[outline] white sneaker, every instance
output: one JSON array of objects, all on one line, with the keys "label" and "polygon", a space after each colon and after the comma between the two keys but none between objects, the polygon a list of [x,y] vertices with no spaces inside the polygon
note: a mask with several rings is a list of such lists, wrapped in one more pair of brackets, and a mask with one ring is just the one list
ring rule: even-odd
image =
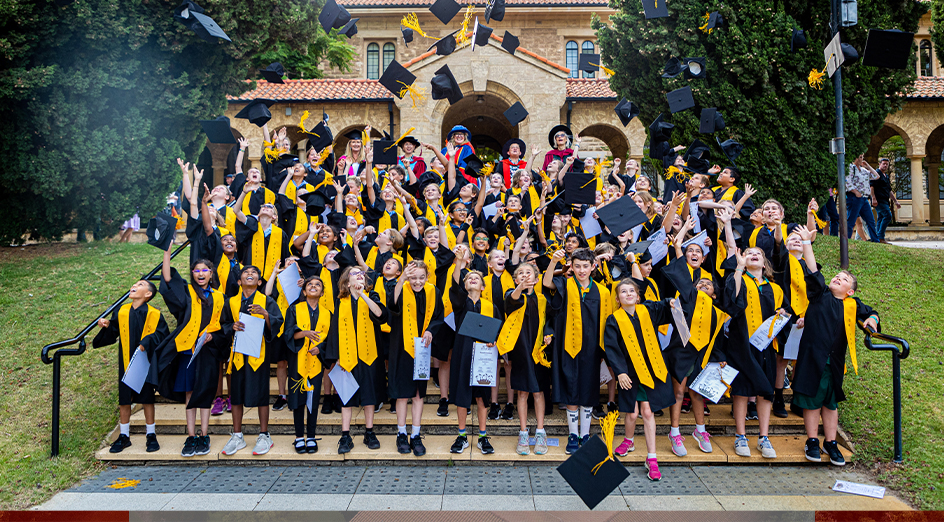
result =
[{"label": "white sneaker", "polygon": [[530,455],[529,438],[528,434],[523,433],[519,433],[518,441],[516,449],[516,453],[520,455]]},{"label": "white sneaker", "polygon": [[247,445],[242,434],[232,434],[231,437],[223,448],[222,453],[227,456],[235,454],[238,451],[246,447]]},{"label": "white sneaker", "polygon": [[260,434],[257,439],[256,443],[253,450],[253,455],[263,455],[267,453],[272,448],[273,444],[271,437],[267,434]]},{"label": "white sneaker", "polygon": [[776,458],[776,452],[769,441],[768,437],[764,436],[765,437],[759,437],[758,442],[757,448],[761,450],[763,458]]},{"label": "white sneaker", "polygon": [[547,438],[546,433],[537,432],[535,438],[534,454],[538,455],[545,455],[548,451]]},{"label": "white sneaker", "polygon": [[751,453],[748,442],[746,437],[736,437],[735,444],[735,451],[736,455],[744,457],[750,457]]}]

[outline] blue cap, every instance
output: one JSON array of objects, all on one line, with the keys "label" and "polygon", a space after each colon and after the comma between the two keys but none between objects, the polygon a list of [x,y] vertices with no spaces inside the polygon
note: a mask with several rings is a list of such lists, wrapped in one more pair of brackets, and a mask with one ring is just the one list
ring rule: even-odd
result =
[{"label": "blue cap", "polygon": [[455,125],[450,131],[447,136],[447,141],[450,140],[455,133],[463,132],[467,135],[467,139],[471,137],[471,132],[465,126],[461,125]]}]

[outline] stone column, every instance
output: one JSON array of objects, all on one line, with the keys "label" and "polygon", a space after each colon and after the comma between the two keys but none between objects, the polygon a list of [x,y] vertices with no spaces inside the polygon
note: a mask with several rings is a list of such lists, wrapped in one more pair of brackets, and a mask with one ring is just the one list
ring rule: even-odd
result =
[{"label": "stone column", "polygon": [[911,156],[911,177],[912,199],[912,226],[926,226],[925,221],[926,217],[924,209],[924,204],[925,196],[923,184],[923,160],[924,156]]},{"label": "stone column", "polygon": [[[239,145],[223,144],[211,144],[209,146],[212,156],[212,184],[206,183],[211,187],[225,183],[224,174],[227,164],[228,155],[231,148]],[[211,181],[204,176],[207,182]]]},{"label": "stone column", "polygon": [[940,164],[928,164],[929,206],[929,221],[932,226],[937,226],[941,225],[940,208],[939,171]]}]

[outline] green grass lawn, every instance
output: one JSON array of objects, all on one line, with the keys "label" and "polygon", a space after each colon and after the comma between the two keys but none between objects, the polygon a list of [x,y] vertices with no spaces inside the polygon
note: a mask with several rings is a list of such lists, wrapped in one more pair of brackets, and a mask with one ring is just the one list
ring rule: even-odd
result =
[{"label": "green grass lawn", "polygon": [[[89,352],[63,360],[60,457],[49,459],[51,366],[43,365],[38,356],[43,345],[75,334],[160,260],[160,253],[151,246],[96,243],[88,245],[60,244],[0,250],[0,392],[0,509],[23,509],[41,502],[105,467],[94,459],[94,453],[117,423],[116,358],[114,347]],[[857,242],[851,243],[851,267],[859,279],[861,298],[882,313],[884,331],[910,340],[913,355],[902,363],[903,380],[905,464],[891,465],[893,439],[890,354],[882,352],[867,352],[859,342],[859,377],[850,371],[845,380],[849,400],[840,407],[842,426],[855,442],[856,466],[874,473],[879,480],[901,491],[919,508],[944,510],[944,457],[939,450],[944,428],[942,410],[944,349],[940,331],[944,297],[944,252],[908,249]],[[828,278],[838,270],[838,240],[829,237],[817,239],[816,250]],[[186,265],[186,255],[174,262],[178,269]],[[159,296],[153,303],[166,311]]]}]

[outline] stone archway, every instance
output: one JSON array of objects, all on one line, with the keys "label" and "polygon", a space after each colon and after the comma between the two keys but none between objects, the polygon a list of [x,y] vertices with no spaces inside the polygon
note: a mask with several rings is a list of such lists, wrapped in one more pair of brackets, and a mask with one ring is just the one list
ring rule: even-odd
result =
[{"label": "stone archway", "polygon": [[930,133],[925,147],[926,155],[924,162],[927,171],[929,211],[929,224],[933,226],[941,225],[941,187],[940,167],[944,160],[944,123],[935,129]]},{"label": "stone archway", "polygon": [[628,140],[622,130],[606,124],[593,124],[579,131],[578,135],[582,137],[591,137],[600,140],[609,150],[609,154],[603,154],[604,159],[608,155],[614,158],[620,158],[625,161],[627,155],[630,149]]},{"label": "stone archway", "polygon": [[[901,136],[905,144],[907,157],[912,154],[913,147],[910,138],[906,132],[898,126],[886,121],[882,128],[872,137],[865,153],[865,159],[871,164],[877,164],[878,157],[881,149],[887,140],[896,135]],[[856,151],[847,151],[847,155],[857,155]]]},{"label": "stone archway", "polygon": [[443,113],[441,129],[441,143],[445,143],[449,131],[456,125],[463,125],[471,131],[471,143],[476,150],[487,148],[500,153],[503,145],[509,139],[518,137],[519,133],[518,126],[511,126],[503,114],[511,105],[504,99],[491,92],[487,92],[480,94],[470,94],[455,104],[447,107]]}]

